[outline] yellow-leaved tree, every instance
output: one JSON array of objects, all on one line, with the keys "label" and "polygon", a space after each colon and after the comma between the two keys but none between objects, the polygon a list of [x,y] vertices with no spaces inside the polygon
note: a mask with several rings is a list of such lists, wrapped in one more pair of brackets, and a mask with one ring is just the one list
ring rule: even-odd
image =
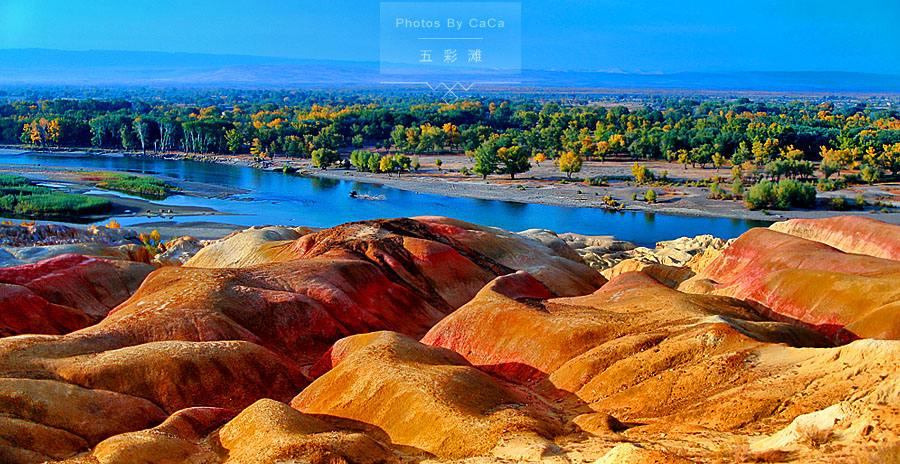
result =
[{"label": "yellow-leaved tree", "polygon": [[566,173],[567,178],[571,178],[572,174],[581,171],[583,160],[580,154],[578,154],[572,151],[569,151],[562,154],[559,159],[559,167],[560,171]]}]

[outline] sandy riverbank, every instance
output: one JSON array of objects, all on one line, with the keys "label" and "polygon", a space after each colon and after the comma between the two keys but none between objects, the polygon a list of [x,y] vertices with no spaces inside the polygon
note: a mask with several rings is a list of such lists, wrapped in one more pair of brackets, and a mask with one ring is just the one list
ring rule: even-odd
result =
[{"label": "sandy riverbank", "polygon": [[[716,217],[769,221],[797,218],[819,218],[837,215],[861,215],[896,224],[900,223],[900,213],[883,213],[875,208],[859,211],[835,211],[823,209],[780,211],[750,211],[740,201],[708,199],[708,189],[681,185],[660,187],[653,187],[659,197],[654,205],[641,200],[648,187],[633,185],[627,182],[611,180],[608,186],[590,186],[576,180],[566,179],[551,162],[545,162],[513,180],[499,176],[491,176],[485,180],[477,176],[463,176],[457,171],[464,166],[471,168],[471,161],[463,156],[442,157],[442,169],[438,170],[434,163],[436,156],[420,156],[422,167],[419,172],[393,176],[340,169],[321,170],[313,167],[308,160],[275,160],[263,165],[243,156],[230,156],[220,161],[279,171],[284,164],[288,164],[303,174],[325,178],[376,183],[404,190],[449,196],[543,204],[567,207],[605,208],[603,197],[609,195],[623,204],[626,210],[682,215]],[[898,204],[899,183],[857,187],[835,192],[819,193],[820,199],[841,196],[852,198],[861,193],[869,202],[880,201]],[[668,170],[668,178],[679,181],[701,180],[718,175],[728,176],[727,170],[691,168],[683,169],[680,165],[663,162],[644,163],[658,174]],[[578,176],[582,178],[603,177],[615,179],[630,176],[632,161],[609,161],[604,163],[587,162]]]}]

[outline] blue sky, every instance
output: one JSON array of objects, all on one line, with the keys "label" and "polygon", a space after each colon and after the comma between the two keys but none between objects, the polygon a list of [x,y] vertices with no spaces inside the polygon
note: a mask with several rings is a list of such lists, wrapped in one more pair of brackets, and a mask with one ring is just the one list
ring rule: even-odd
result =
[{"label": "blue sky", "polygon": [[[726,71],[855,71],[900,74],[900,0],[724,0],[668,1],[646,0],[547,1],[523,0],[522,5],[522,63],[524,68],[543,69],[619,70],[629,72]],[[260,55],[298,58],[375,61],[379,58],[379,1],[355,0],[0,0],[0,48],[25,48],[139,50]]]}]

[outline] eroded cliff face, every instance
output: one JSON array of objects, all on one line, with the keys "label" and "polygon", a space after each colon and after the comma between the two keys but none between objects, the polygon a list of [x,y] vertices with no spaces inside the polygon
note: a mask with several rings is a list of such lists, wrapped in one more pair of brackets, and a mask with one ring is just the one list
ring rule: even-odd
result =
[{"label": "eroded cliff face", "polygon": [[346,462],[374,463],[436,460],[591,462],[727,462],[769,459],[829,462],[877,453],[897,440],[900,421],[900,341],[867,338],[897,338],[896,287],[897,260],[845,252],[806,238],[763,229],[750,231],[730,246],[683,268],[665,265],[619,269],[608,282],[557,240],[536,239],[439,217],[356,222],[325,230],[236,234],[179,266],[154,271],[135,294],[95,325],[64,335],[22,335],[0,339],[0,462],[26,463],[63,459],[73,463],[193,462],[197,463]]},{"label": "eroded cliff face", "polygon": [[[844,252],[828,244],[769,229],[754,229],[744,234],[694,277],[680,285],[681,290],[694,293],[707,293],[730,296],[756,305],[759,310],[778,320],[794,321],[842,342],[863,338],[900,339],[900,327],[897,316],[900,306],[900,261],[859,253],[868,249],[876,255],[884,255],[881,245],[900,236],[900,227],[867,220],[861,225],[852,217],[824,219],[824,230],[831,232],[801,236],[825,235],[831,239],[838,235],[853,237],[852,246],[844,244],[856,252]],[[771,227],[791,232],[793,227]],[[840,233],[841,224],[846,224],[846,231]]]},{"label": "eroded cliff face", "polygon": [[855,216],[840,216],[822,219],[795,219],[779,222],[772,225],[769,229],[809,240],[820,242],[847,253],[862,254],[870,256],[895,260],[900,260],[900,226],[892,225],[870,218]]},{"label": "eroded cliff face", "polygon": [[86,327],[104,318],[111,309],[121,303],[130,296],[153,269],[150,265],[137,262],[92,257],[76,254],[63,254],[43,261],[0,269],[0,336],[23,334],[62,334]]}]

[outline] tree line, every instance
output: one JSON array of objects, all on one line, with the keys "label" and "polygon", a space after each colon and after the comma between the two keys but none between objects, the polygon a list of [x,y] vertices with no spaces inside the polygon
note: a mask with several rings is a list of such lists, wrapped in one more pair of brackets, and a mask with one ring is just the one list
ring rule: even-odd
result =
[{"label": "tree line", "polygon": [[753,164],[776,172],[776,177],[801,177],[811,169],[810,161],[819,162],[827,177],[844,169],[865,169],[873,175],[896,175],[900,167],[900,117],[895,109],[870,107],[864,103],[837,105],[831,102],[781,101],[664,99],[634,109],[586,104],[573,105],[533,98],[473,99],[450,104],[413,98],[375,96],[347,101],[342,97],[292,99],[270,94],[258,100],[232,95],[205,99],[203,104],[163,100],[49,99],[0,103],[0,144],[30,144],[37,147],[89,147],[149,152],[177,151],[202,154],[246,153],[262,159],[282,156],[311,158],[323,168],[346,158],[342,154],[361,149],[405,156],[441,153],[466,153],[474,159],[473,171],[481,175],[500,174],[512,176],[529,170],[531,163],[551,159],[568,175],[578,171],[583,160],[601,160],[620,154],[638,159],[663,159],[682,164],[715,168]]}]

